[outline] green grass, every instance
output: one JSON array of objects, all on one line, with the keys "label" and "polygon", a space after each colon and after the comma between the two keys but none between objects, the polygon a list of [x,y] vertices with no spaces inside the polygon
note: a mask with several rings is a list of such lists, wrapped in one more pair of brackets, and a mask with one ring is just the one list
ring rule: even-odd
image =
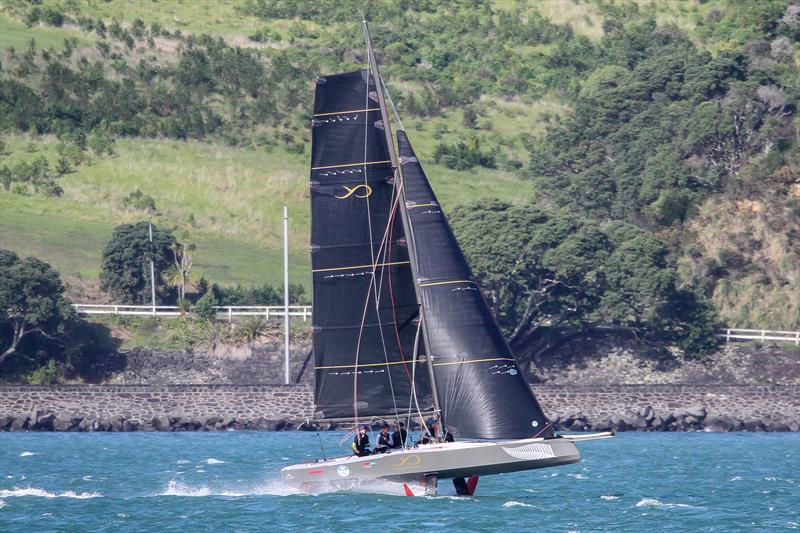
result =
[{"label": "green grass", "polygon": [[0,50],[5,51],[12,46],[18,53],[28,49],[30,41],[34,38],[37,49],[48,48],[59,50],[63,49],[65,38],[77,38],[79,46],[88,45],[91,41],[83,33],[64,28],[41,27],[37,26],[29,27],[0,11]]},{"label": "green grass", "polygon": [[[0,191],[0,248],[10,249],[23,256],[32,255],[51,263],[67,279],[93,279],[99,276],[102,252],[118,221],[102,221],[82,219],[71,214],[75,206],[65,205],[63,209],[53,209],[52,202],[66,202],[41,198],[24,198]],[[197,262],[192,274],[195,280],[204,275],[212,281],[228,284],[259,285],[265,283],[277,285],[282,283],[283,258],[281,249],[260,242],[222,236],[208,232],[196,231],[190,235],[198,244]],[[291,282],[308,284],[310,273],[309,261],[306,255],[295,252],[290,254]]]},{"label": "green grass", "polygon": [[[68,278],[97,278],[103,249],[116,225],[145,219],[144,213],[126,209],[122,199],[137,188],[153,197],[160,213],[155,223],[173,228],[180,239],[185,230],[198,245],[196,274],[224,284],[280,283],[282,272],[282,206],[290,208],[290,248],[292,281],[307,284],[310,276],[308,254],[309,215],[308,196],[308,155],[289,154],[277,148],[269,152],[262,148],[234,148],[212,143],[132,139],[119,139],[114,157],[93,157],[59,180],[66,193],[59,199],[0,192],[0,247],[11,249],[23,255],[34,255],[51,263]],[[471,172],[457,172],[437,165],[425,164],[445,208],[491,196],[518,202],[530,194],[530,186],[522,187],[519,178],[509,173],[479,168]],[[43,156],[55,165],[57,140],[51,137],[34,138],[18,135],[4,137],[6,154],[0,157],[0,165],[9,165]],[[421,154],[430,154],[432,139],[428,130],[418,137],[414,131],[410,132]]]}]

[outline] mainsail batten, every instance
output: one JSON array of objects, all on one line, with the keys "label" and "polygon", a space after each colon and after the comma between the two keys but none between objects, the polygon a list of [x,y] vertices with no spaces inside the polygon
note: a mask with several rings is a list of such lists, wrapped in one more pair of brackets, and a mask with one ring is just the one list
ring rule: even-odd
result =
[{"label": "mainsail batten", "polygon": [[[311,206],[311,246],[314,312],[312,318],[315,367],[315,401],[318,419],[353,419],[407,412],[411,396],[412,352],[417,330],[418,303],[415,294],[403,227],[398,214],[398,198],[375,92],[375,83],[365,70],[318,78],[312,123],[312,150],[310,184]],[[426,379],[416,379],[416,391],[423,410],[430,408],[430,387]],[[417,368],[415,375],[425,377],[421,368]]]},{"label": "mainsail batten", "polygon": [[405,133],[398,130],[397,137],[406,200],[405,207],[409,226],[406,230],[411,233],[416,244],[415,268],[425,326],[428,330],[428,353],[431,358],[439,400],[446,428],[457,435],[479,438],[503,438],[550,437],[555,433],[527,384],[478,286],[423,170]]}]

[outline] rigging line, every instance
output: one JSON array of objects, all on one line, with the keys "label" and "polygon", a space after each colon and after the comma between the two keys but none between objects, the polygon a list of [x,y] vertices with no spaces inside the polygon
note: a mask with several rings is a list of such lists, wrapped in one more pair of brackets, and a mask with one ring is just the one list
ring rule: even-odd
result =
[{"label": "rigging line", "polygon": [[408,417],[407,415],[406,426],[410,428],[412,405],[416,405],[416,409],[422,425],[429,436],[432,436],[419,406],[418,399],[416,392],[415,372],[416,368],[416,361],[419,344],[419,339],[422,326],[422,322],[424,318],[422,310],[420,313],[420,319],[415,337],[412,360],[413,363],[412,368],[412,394],[409,400]]},{"label": "rigging line", "polygon": [[[378,288],[375,284],[375,266],[372,270],[372,279],[367,294],[357,341],[353,383],[354,391],[353,404],[355,420],[358,424],[358,364],[365,321],[369,305],[370,294],[375,286],[375,299],[376,315],[378,322],[381,341],[385,359],[388,363],[388,355],[380,316]],[[371,264],[376,265],[370,203],[367,199],[366,204],[371,257]],[[365,42],[367,46],[367,56],[370,66],[367,71],[367,80],[365,86],[365,101],[364,108],[369,106],[369,84],[372,60],[369,44],[365,30]],[[367,161],[369,130],[368,121],[364,123],[364,148],[363,152],[364,170],[364,181],[367,185]],[[387,374],[396,416],[399,416],[390,372]],[[389,227],[387,226],[383,238],[379,246],[378,255],[385,244]],[[372,77],[379,91],[382,84],[374,71]]]},{"label": "rigging line", "polygon": [[[381,269],[379,282],[376,286],[375,266],[372,270],[372,282],[375,287],[375,302],[376,314],[385,362],[389,362],[388,354],[381,316],[380,307],[380,301],[383,285],[383,280],[386,273],[386,269]],[[393,204],[390,213],[388,223],[378,250],[378,255],[381,256],[381,248],[383,251],[383,255],[380,260],[384,263],[389,262],[387,255],[390,245],[390,237],[393,227],[392,221],[399,202],[396,200]],[[387,372],[387,376],[396,419],[400,417],[396,399],[391,372]],[[369,199],[367,201],[368,215],[368,219],[370,227],[370,247],[373,248],[372,239],[371,214],[370,215]],[[380,80],[376,79],[376,86]],[[373,257],[373,264],[375,264],[375,257]],[[408,372],[404,365],[403,369]],[[367,179],[365,171],[365,181]],[[396,323],[396,318],[392,321]],[[365,143],[366,141],[366,132],[365,134]],[[391,274],[389,278],[391,283]]]},{"label": "rigging line", "polygon": [[[390,301],[392,311],[393,325],[394,330],[401,361],[405,362],[405,356],[400,336],[396,311],[396,305],[394,299],[393,285],[391,271],[389,271],[388,282]],[[387,242],[387,252],[386,261],[391,261],[391,248],[393,240],[393,230],[396,217],[396,209],[394,209],[390,217],[389,224],[389,234]],[[396,196],[395,205],[399,205],[400,191],[394,183],[392,188],[397,191]],[[408,371],[407,367],[403,366],[409,380],[411,381],[412,378]]]},{"label": "rigging line", "polygon": [[400,126],[399,130],[404,130],[404,127],[394,103],[385,82],[384,81],[383,85],[386,96],[387,96],[395,117]]}]

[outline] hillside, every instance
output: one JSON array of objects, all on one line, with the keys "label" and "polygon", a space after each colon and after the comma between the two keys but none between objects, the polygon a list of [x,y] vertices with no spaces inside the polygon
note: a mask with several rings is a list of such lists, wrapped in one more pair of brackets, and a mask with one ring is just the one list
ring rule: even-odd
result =
[{"label": "hillside", "polygon": [[[664,267],[675,273],[676,283],[712,303],[720,321],[737,326],[800,329],[800,196],[797,122],[799,9],[792,1],[703,1],[514,0],[463,4],[433,1],[372,2],[368,13],[391,93],[446,210],[469,204],[476,211],[490,199],[581,214],[604,228],[616,220],[638,226],[665,244]],[[363,43],[355,11],[361,3],[266,0],[216,1],[213,6],[178,0],[43,1],[1,0],[0,5],[0,140],[0,168],[9,169],[0,194],[0,247],[40,257],[58,268],[76,296],[100,297],[96,284],[102,249],[116,225],[145,218],[129,199],[137,191],[152,198],[160,214],[155,223],[188,233],[198,247],[197,274],[224,285],[280,282],[281,207],[288,204],[292,218],[292,264],[294,281],[308,283],[307,126],[316,74],[363,66]],[[18,170],[45,157],[48,186],[25,181]],[[600,317],[626,324],[635,320],[611,314]]]}]

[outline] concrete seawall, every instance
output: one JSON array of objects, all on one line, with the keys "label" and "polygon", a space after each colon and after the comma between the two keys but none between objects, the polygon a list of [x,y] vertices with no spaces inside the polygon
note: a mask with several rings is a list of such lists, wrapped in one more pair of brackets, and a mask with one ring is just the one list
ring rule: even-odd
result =
[{"label": "concrete seawall", "polygon": [[[288,429],[313,415],[313,389],[307,385],[62,385],[45,386],[0,385],[0,431],[168,431],[246,429]],[[800,431],[800,386],[755,386],[616,385],[578,387],[532,386],[544,410],[560,430],[579,431],[589,430],[692,431]]]}]

